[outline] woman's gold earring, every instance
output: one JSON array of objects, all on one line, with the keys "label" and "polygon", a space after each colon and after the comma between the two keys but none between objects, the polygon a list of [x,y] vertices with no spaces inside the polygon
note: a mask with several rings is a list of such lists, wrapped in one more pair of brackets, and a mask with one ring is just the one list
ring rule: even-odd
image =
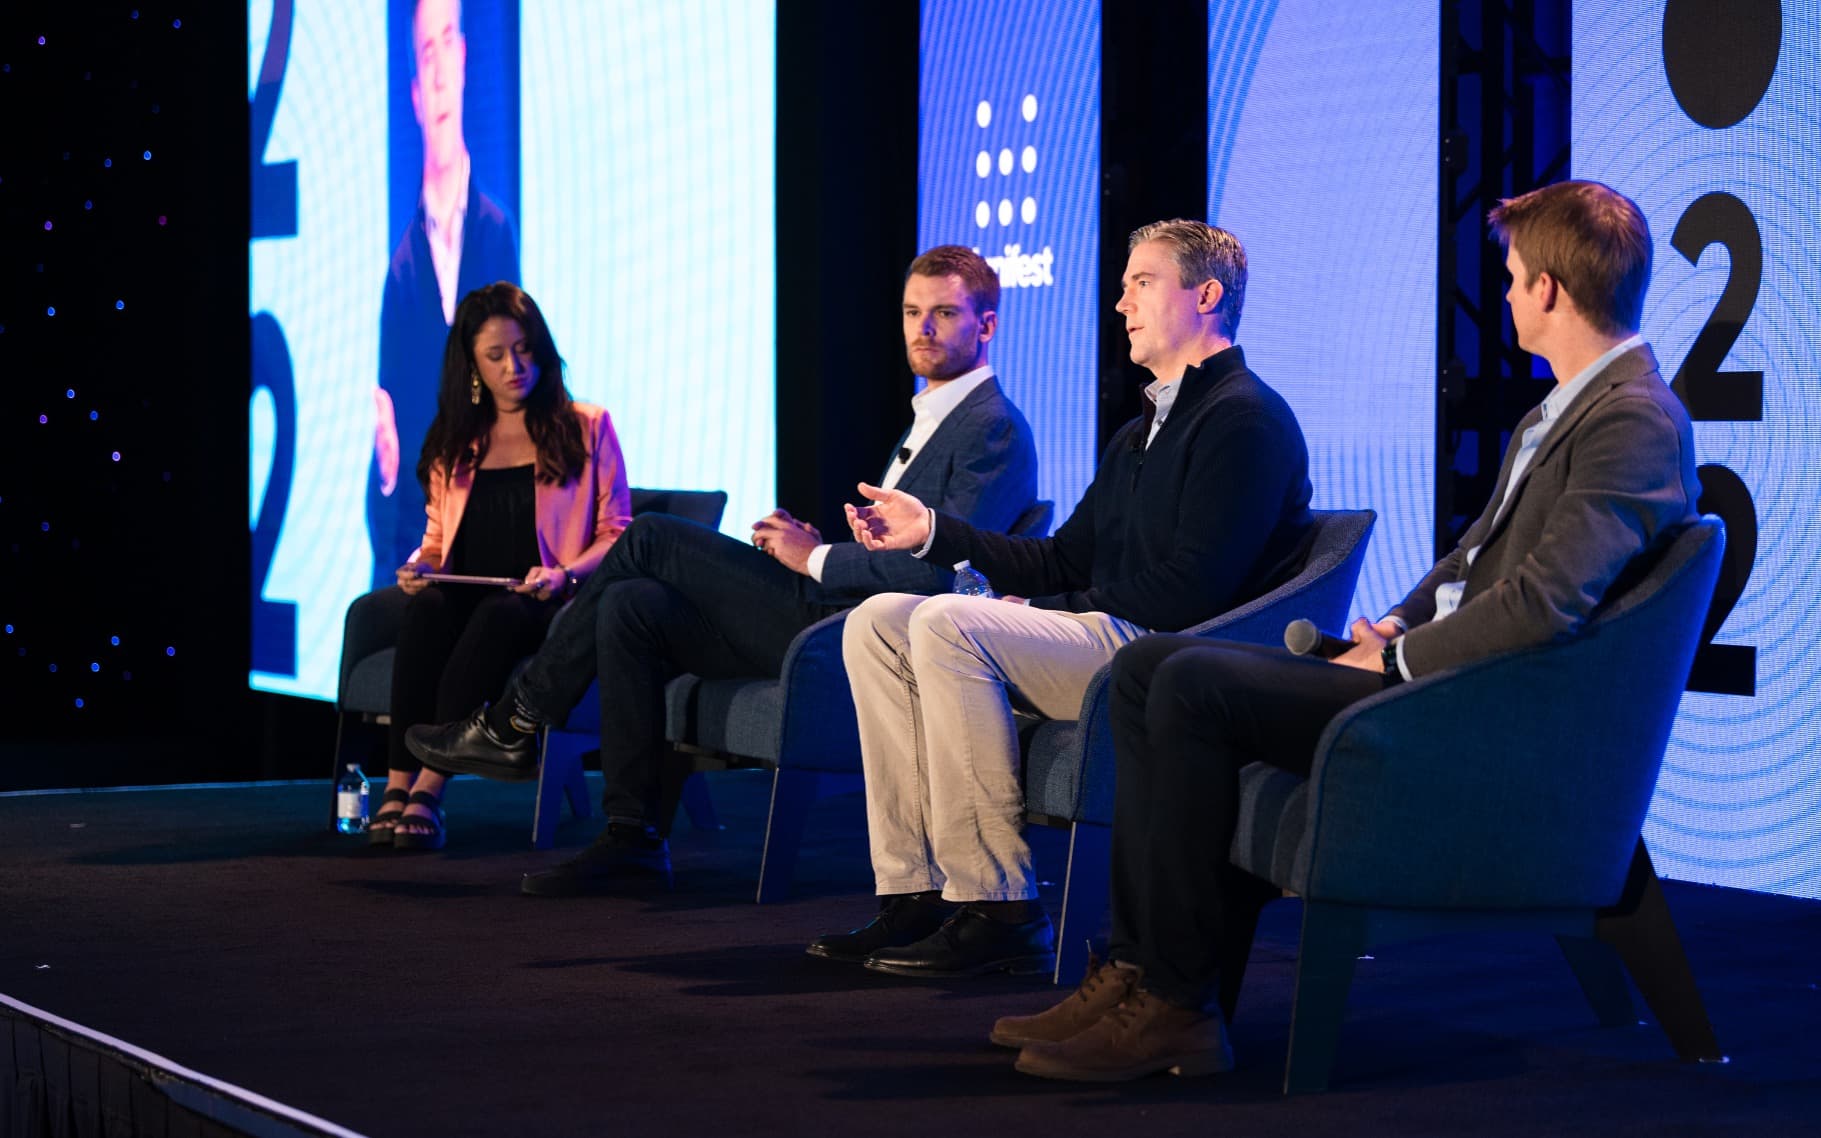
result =
[{"label": "woman's gold earring", "polygon": [[477,371],[471,373],[471,387],[470,398],[471,404],[478,405],[481,401],[481,385]]}]

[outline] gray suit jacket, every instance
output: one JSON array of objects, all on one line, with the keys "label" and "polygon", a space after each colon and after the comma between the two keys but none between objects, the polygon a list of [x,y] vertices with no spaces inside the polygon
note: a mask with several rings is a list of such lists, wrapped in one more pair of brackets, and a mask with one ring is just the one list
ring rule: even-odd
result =
[{"label": "gray suit jacket", "polygon": [[[980,528],[1005,532],[1036,499],[1037,459],[1032,432],[1020,411],[1004,394],[996,378],[982,383],[945,417],[926,444],[913,457],[896,486],[933,508],[962,516]],[[824,563],[820,601],[848,606],[880,592],[939,593],[951,588],[951,568],[919,560],[906,552],[870,553],[850,540],[834,543]]]},{"label": "gray suit jacket", "polygon": [[[1667,529],[1694,518],[1699,491],[1690,421],[1680,401],[1662,379],[1652,350],[1644,345],[1615,359],[1566,409],[1527,468],[1507,508],[1499,512],[1523,432],[1541,419],[1541,408],[1533,409],[1513,432],[1490,503],[1454,549],[1436,565],[1393,612],[1409,625],[1403,648],[1405,664],[1414,676],[1454,666],[1489,654],[1564,638],[1579,629],[1632,558],[1656,544]],[[1465,579],[1466,585],[1459,608],[1443,621],[1434,621],[1436,590],[1441,584]],[[1470,567],[1465,555],[1476,546],[1484,546]]]}]

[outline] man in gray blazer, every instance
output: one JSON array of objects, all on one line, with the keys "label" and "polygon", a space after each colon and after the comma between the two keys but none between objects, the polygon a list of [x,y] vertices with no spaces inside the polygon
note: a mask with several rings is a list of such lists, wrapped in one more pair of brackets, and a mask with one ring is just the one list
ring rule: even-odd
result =
[{"label": "man in gray blazer", "polygon": [[[524,879],[525,893],[556,896],[610,891],[625,879],[669,878],[668,848],[656,831],[660,762],[665,749],[663,687],[680,673],[722,678],[777,676],[794,635],[809,625],[883,590],[938,593],[950,587],[952,573],[906,554],[871,555],[850,540],[825,544],[813,526],[778,510],[754,523],[750,544],[665,514],[636,517],[580,589],[545,643],[499,701],[459,722],[412,728],[406,744],[431,769],[507,779],[536,778],[535,733],[540,724],[562,721],[598,675],[603,704],[601,749],[607,828],[591,847],[567,862]],[[928,384],[912,401],[914,421],[889,460],[883,478],[993,530],[1007,530],[1035,500],[1037,462],[1032,434],[1021,412],[1004,395],[986,358],[996,330],[1000,285],[995,271],[970,248],[942,245],[919,256],[907,270],[903,297],[903,329],[910,368]]]},{"label": "man in gray blazer", "polygon": [[[1267,649],[1164,636],[1135,641],[1114,659],[1110,713],[1117,759],[1109,961],[1093,968],[1076,995],[1039,1015],[1005,1017],[992,1029],[995,1042],[1021,1048],[1018,1069],[1050,1078],[1115,1082],[1167,1069],[1192,1075],[1231,1069],[1232,1055],[1215,998],[1219,983],[1215,950],[1236,881],[1227,857],[1236,824],[1239,768],[1260,759],[1306,777],[1322,730],[1338,712],[1390,685],[1497,653],[1573,636],[1630,563],[1694,516],[1699,492],[1689,419],[1637,330],[1653,250],[1647,224],[1633,202],[1597,183],[1567,182],[1502,202],[1490,219],[1507,252],[1510,304],[1519,345],[1549,362],[1559,386],[1519,423],[1488,507],[1461,540],[1383,620],[1354,622],[1351,647],[1331,662]],[[1494,761],[1464,744],[1462,763]]]}]

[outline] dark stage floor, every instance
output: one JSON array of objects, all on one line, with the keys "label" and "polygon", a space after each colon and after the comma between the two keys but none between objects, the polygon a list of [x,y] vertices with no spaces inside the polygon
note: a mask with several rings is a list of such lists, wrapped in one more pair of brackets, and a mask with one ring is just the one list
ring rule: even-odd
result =
[{"label": "dark stage floor", "polygon": [[[1361,965],[1330,1094],[1286,1101],[1279,1097],[1299,911],[1292,901],[1268,911],[1234,1035],[1243,1068],[1230,1076],[1089,1090],[1020,1076],[983,1035],[996,1014],[1041,1008],[1057,993],[1029,980],[922,984],[881,977],[804,956],[811,935],[859,922],[871,907],[858,796],[833,799],[818,809],[795,900],[761,909],[750,902],[768,783],[755,773],[710,776],[727,832],[678,831],[678,892],[661,899],[536,900],[515,893],[518,875],[555,857],[527,848],[531,789],[462,780],[451,797],[452,848],[441,854],[378,854],[324,831],[325,788],[294,785],[0,797],[0,992],[366,1134],[1016,1134],[1821,1135],[1821,903],[1671,884],[1670,899],[1731,1065],[1682,1066],[1656,1028],[1598,1029],[1551,940],[1440,940],[1399,947]],[[1058,835],[1043,833],[1039,864],[1059,866]],[[585,843],[593,825],[566,823],[563,846]]]}]

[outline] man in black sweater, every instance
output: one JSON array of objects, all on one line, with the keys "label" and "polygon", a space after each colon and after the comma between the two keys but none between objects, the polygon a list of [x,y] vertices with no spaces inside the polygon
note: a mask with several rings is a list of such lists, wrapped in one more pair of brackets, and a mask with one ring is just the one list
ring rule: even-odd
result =
[{"label": "man in black sweater", "polygon": [[942,565],[969,560],[1004,597],[879,595],[859,606],[845,626],[844,655],[858,710],[879,914],[862,929],[817,938],[809,953],[903,976],[955,976],[997,971],[1047,971],[1053,967],[1053,930],[1040,905],[1023,827],[1016,712],[1072,720],[1093,674],[1124,644],[1151,631],[1179,631],[1263,593],[1291,576],[1312,530],[1306,446],[1296,418],[1284,400],[1250,371],[1233,341],[1247,284],[1244,249],[1232,234],[1199,222],[1176,220],[1149,225],[1133,233],[1120,302],[1135,362],[1152,372],[1144,415],[1120,428],[1078,508],[1051,539],[1019,539],[982,531],[901,491],[859,487],[872,504],[847,510],[856,538],[870,550],[908,550]]}]

